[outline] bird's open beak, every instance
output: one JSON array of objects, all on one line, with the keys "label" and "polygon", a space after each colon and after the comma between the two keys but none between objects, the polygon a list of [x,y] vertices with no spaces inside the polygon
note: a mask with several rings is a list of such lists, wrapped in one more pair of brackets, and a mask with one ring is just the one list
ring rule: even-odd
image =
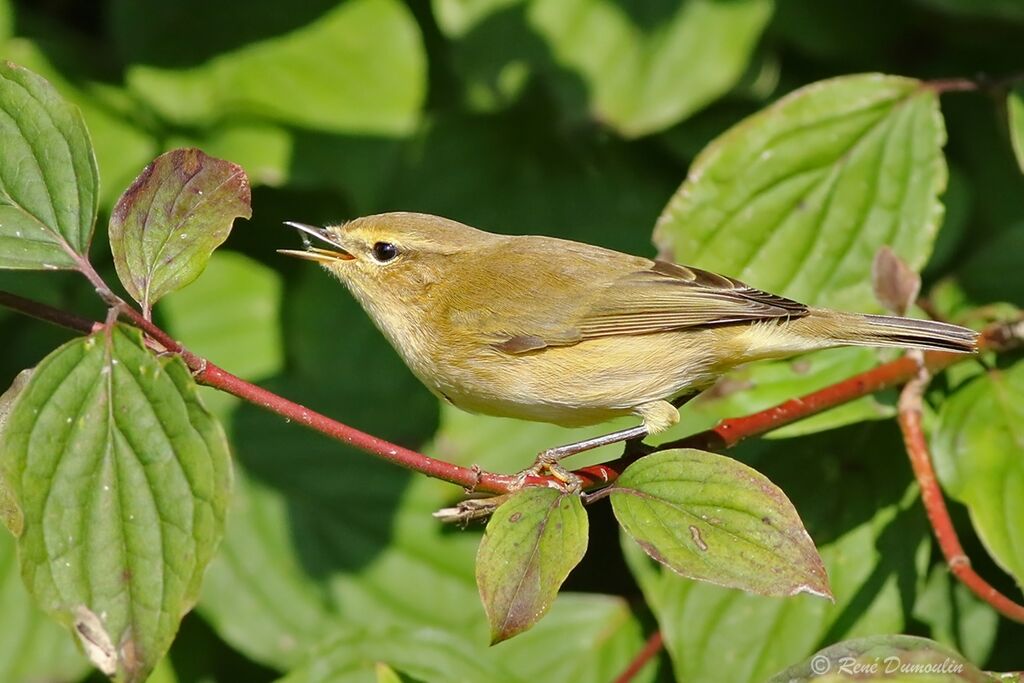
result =
[{"label": "bird's open beak", "polygon": [[[278,253],[318,262],[327,263],[342,260],[353,260],[355,257],[338,244],[335,237],[325,229],[297,222],[286,221],[285,224],[303,233],[306,250],[278,249]],[[311,246],[306,235],[311,236],[329,245],[332,249],[327,249]]]}]

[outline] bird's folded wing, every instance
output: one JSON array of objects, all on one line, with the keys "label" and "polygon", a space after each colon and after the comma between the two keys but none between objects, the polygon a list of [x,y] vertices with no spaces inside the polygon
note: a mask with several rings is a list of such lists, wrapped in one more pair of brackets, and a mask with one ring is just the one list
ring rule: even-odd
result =
[{"label": "bird's folded wing", "polygon": [[808,310],[803,304],[756,289],[734,279],[698,269],[664,262],[655,262],[652,268],[625,276],[604,291],[575,324],[584,338],[626,334],[639,334],[685,328],[804,316]]},{"label": "bird's folded wing", "polygon": [[551,328],[513,336],[495,347],[508,353],[523,353],[551,346],[572,345],[585,339],[621,335],[634,335],[714,325],[800,317],[807,314],[808,308],[803,304],[750,287],[734,279],[698,269],[669,263],[656,261],[648,268],[631,272],[615,279],[584,301],[578,302],[569,319],[562,320],[562,333],[555,333]]}]

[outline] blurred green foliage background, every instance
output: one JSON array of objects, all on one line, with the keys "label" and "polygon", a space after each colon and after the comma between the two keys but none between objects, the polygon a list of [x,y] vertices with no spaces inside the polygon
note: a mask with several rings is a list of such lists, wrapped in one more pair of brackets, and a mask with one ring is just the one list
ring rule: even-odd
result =
[{"label": "blurred green foliage background", "polygon": [[[799,86],[836,75],[873,71],[928,79],[1001,76],[1024,71],[1024,3],[1013,0],[349,0],[270,1],[182,0],[0,0],[0,54],[42,74],[82,109],[95,143],[102,182],[102,215],[146,163],[163,150],[190,144],[244,165],[254,185],[252,221],[240,222],[199,281],[157,305],[157,319],[178,339],[225,368],[366,431],[462,462],[516,471],[540,447],[572,438],[564,429],[472,417],[445,410],[412,377],[348,294],[316,268],[275,255],[274,248],[296,246],[282,219],[322,225],[388,209],[436,213],[496,232],[552,234],[651,256],[653,224],[701,148],[731,125]],[[535,630],[490,650],[472,573],[478,532],[438,528],[428,513],[459,498],[459,490],[388,467],[212,391],[207,401],[228,424],[239,477],[225,544],[207,579],[203,597],[153,681],[264,681],[363,680],[367,662],[385,660],[418,680],[601,681],[612,679],[641,647],[654,619],[625,563],[608,509],[594,509],[592,549],[553,611]],[[770,601],[637,572],[647,600],[670,602],[697,641],[674,640],[675,674],[690,680],[759,680],[831,642],[869,633],[910,632],[937,638],[991,669],[1020,668],[1021,627],[1011,625],[956,586],[933,556],[895,427],[881,423],[787,441],[756,443],[741,452],[790,495],[824,554],[840,558],[841,609],[804,600]],[[981,93],[943,95],[950,171],[945,222],[925,278],[958,305],[1004,301],[1024,306],[1024,183],[1007,138],[1004,104]],[[0,681],[77,680],[88,672],[66,634],[34,612],[20,584],[10,539],[0,534],[0,626],[19,637],[0,643]],[[47,354],[67,334],[0,309],[0,385]],[[102,307],[74,273],[0,273],[0,287],[102,319]],[[117,282],[100,229],[92,258],[110,282]],[[673,669],[665,657],[636,680],[671,680]],[[981,559],[981,572],[999,576],[999,569]]]}]

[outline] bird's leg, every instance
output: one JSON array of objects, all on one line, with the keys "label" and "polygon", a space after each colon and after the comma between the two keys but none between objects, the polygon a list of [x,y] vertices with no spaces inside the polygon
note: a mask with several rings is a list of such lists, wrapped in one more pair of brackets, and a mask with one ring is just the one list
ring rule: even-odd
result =
[{"label": "bird's leg", "polygon": [[680,421],[678,411],[669,401],[657,400],[636,406],[632,412],[643,418],[643,423],[638,426],[620,430],[611,433],[548,449],[540,453],[532,466],[518,475],[514,488],[521,488],[529,476],[538,476],[546,472],[563,482],[567,491],[578,492],[581,487],[581,480],[559,464],[560,460],[572,455],[603,446],[623,442],[635,443],[651,435],[661,433]]},{"label": "bird's leg", "polygon": [[518,474],[515,489],[521,488],[529,476],[538,476],[547,473],[564,483],[569,491],[578,491],[582,485],[580,479],[565,468],[560,465],[560,460],[573,455],[611,444],[641,440],[650,434],[647,426],[643,424],[637,426],[547,449],[539,453],[533,465]]},{"label": "bird's leg", "polygon": [[630,441],[647,437],[649,433],[648,428],[643,424],[638,426],[620,430],[607,434],[547,449],[538,455],[537,464],[553,464],[567,457],[600,447],[625,441]]}]

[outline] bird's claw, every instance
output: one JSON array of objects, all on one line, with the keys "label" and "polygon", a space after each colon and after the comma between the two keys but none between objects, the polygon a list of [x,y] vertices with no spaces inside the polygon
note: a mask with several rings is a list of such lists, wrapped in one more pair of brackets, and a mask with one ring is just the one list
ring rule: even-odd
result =
[{"label": "bird's claw", "polygon": [[533,465],[517,474],[515,480],[509,490],[518,491],[525,487],[531,477],[550,477],[548,485],[562,490],[567,493],[579,493],[582,489],[582,479],[560,464],[560,454],[554,449],[549,449],[539,453]]}]

